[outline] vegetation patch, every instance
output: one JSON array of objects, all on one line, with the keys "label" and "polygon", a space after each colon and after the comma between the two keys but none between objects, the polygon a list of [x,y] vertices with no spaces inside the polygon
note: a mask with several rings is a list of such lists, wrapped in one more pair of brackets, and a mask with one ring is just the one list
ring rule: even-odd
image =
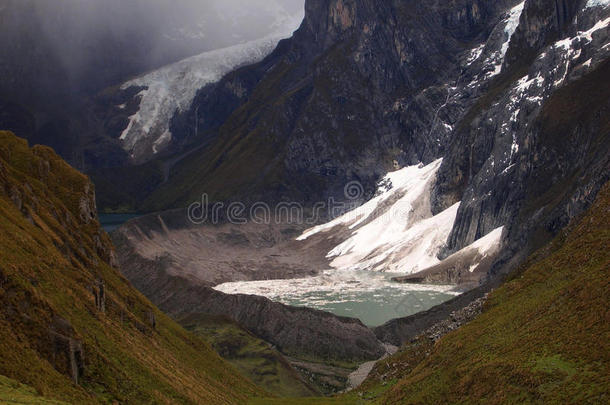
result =
[{"label": "vegetation patch", "polygon": [[310,395],[317,395],[321,394],[301,377],[281,354],[267,343],[251,334],[229,319],[198,314],[198,315],[183,317],[179,321],[186,329],[203,338],[225,359],[244,375],[251,379],[254,383],[271,393],[283,397],[302,397]]}]

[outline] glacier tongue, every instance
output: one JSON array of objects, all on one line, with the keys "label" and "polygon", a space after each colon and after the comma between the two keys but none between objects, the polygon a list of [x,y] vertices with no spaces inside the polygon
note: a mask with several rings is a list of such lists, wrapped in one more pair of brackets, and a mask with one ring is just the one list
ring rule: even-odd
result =
[{"label": "glacier tongue", "polygon": [[[445,264],[438,257],[446,243],[455,222],[460,203],[455,204],[437,215],[432,215],[430,201],[431,191],[443,159],[439,159],[431,164],[407,167],[389,174],[380,182],[381,186],[377,196],[362,206],[328,223],[307,230],[297,240],[304,241],[316,235],[331,240],[343,239],[342,243],[333,248],[327,255],[334,269],[344,271],[373,271],[395,273],[410,275],[417,273],[424,273],[430,269]],[[458,266],[471,270],[477,268],[480,260],[487,259],[495,255],[500,247],[503,228],[500,228],[477,241],[458,255],[469,258]],[[343,236],[349,231],[347,238]],[[456,259],[453,255],[450,261]]]},{"label": "glacier tongue", "polygon": [[[151,153],[155,154],[163,150],[171,142],[170,121],[176,111],[183,111],[189,108],[198,90],[208,84],[219,81],[224,75],[241,66],[258,62],[273,51],[280,40],[291,36],[302,20],[299,16],[283,23],[274,34],[252,41],[194,56],[157,70],[123,84],[120,89],[132,87],[146,87],[138,94],[141,98],[139,111],[129,118],[129,123],[120,136],[125,150],[129,152],[133,158],[139,159],[141,154]],[[136,148],[140,144],[145,146]]]},{"label": "glacier tongue", "polygon": [[438,254],[445,244],[453,226],[460,203],[456,204],[436,216],[432,215],[430,204],[431,189],[442,161],[440,159],[428,165],[411,166],[388,174],[380,184],[392,184],[389,190],[380,190],[380,194],[362,206],[329,223],[307,230],[298,240],[305,240],[316,234],[325,233],[329,236],[348,227],[352,232],[350,236],[328,253],[328,258],[332,259],[331,267],[342,270],[367,270],[411,274],[439,263]]}]

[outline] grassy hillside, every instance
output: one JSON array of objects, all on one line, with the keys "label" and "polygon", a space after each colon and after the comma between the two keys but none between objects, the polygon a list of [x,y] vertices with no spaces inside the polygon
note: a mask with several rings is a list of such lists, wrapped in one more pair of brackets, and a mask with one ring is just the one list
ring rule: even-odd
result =
[{"label": "grassy hillside", "polygon": [[3,376],[0,376],[0,400],[4,402],[13,404],[36,405],[66,405],[67,403],[59,401],[45,399],[45,398],[38,395],[35,389],[26,385],[21,384],[13,380]]},{"label": "grassy hillside", "polygon": [[3,377],[0,386],[0,402],[5,403],[16,395],[34,395],[79,404],[110,403],[148,404],[153,403],[238,404],[261,392],[214,352],[207,343],[186,331],[159,311],[127,282],[114,267],[114,253],[108,237],[100,228],[96,218],[93,187],[87,178],[70,167],[48,148],[36,146],[30,149],[24,141],[7,132],[0,132],[0,374],[31,387],[15,386]]},{"label": "grassy hillside", "polygon": [[[397,354],[377,364],[368,379],[357,391],[332,399],[303,399],[281,404],[520,404],[601,404],[610,402],[610,249],[610,183],[600,193],[593,207],[550,244],[536,253],[501,287],[492,293],[484,311],[477,319],[445,337],[435,344],[426,339],[420,339],[402,348]],[[252,399],[251,404],[280,404],[274,400]]]},{"label": "grassy hillside", "polygon": [[303,380],[282,355],[268,344],[240,327],[232,321],[226,318],[207,316],[198,314],[179,319],[180,324],[193,333],[202,337],[226,360],[260,387],[270,392],[283,397],[295,397],[319,394],[316,390]]}]

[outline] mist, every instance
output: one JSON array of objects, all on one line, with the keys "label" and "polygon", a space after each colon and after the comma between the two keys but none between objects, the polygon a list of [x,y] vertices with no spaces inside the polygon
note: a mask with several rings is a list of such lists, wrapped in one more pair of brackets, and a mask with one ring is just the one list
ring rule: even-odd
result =
[{"label": "mist", "polygon": [[90,93],[159,67],[202,52],[225,47],[270,35],[289,19],[302,18],[305,0],[44,0],[0,0],[0,60],[1,88],[13,92],[28,86],[35,92],[41,88],[47,93],[60,83],[64,91]]}]

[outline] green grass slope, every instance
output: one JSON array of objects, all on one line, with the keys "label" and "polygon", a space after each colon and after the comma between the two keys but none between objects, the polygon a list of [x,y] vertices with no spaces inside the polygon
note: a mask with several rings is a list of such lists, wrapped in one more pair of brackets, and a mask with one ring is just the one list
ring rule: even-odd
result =
[{"label": "green grass slope", "polygon": [[37,146],[29,148],[26,142],[7,132],[0,132],[0,374],[31,387],[32,391],[1,382],[0,403],[8,403],[15,390],[76,404],[114,403],[137,404],[240,404],[261,391],[216,354],[206,342],[188,332],[159,311],[127,282],[113,266],[113,250],[108,236],[100,229],[95,213],[93,188],[87,177],[72,169],[48,148]]},{"label": "green grass slope", "polygon": [[305,382],[280,353],[272,348],[269,344],[257,338],[230,320],[225,318],[200,315],[193,315],[178,320],[186,329],[203,338],[226,360],[258,386],[280,397],[299,397],[319,394],[315,389]]},{"label": "green grass slope", "polygon": [[1,403],[12,404],[37,405],[68,405],[64,402],[46,399],[43,397],[39,396],[35,389],[27,385],[21,384],[16,381],[0,375],[0,399]]}]

